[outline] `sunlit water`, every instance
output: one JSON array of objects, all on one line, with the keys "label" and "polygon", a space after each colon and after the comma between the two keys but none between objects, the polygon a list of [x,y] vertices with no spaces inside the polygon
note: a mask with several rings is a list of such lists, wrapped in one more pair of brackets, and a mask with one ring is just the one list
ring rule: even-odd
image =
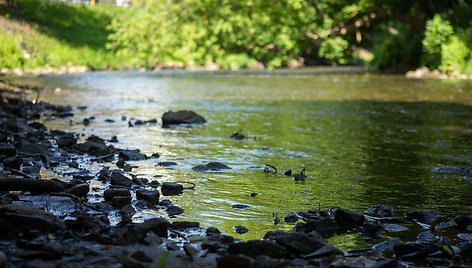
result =
[{"label": "sunlit water", "polygon": [[[312,71],[268,73],[111,72],[29,78],[29,83],[60,89],[43,92],[40,99],[59,104],[89,107],[83,111],[76,111],[70,127],[69,118],[46,122],[50,128],[97,135],[106,139],[116,135],[120,142],[114,146],[122,148],[140,148],[145,154],[159,153],[161,158],[135,163],[140,167],[132,172],[159,181],[189,181],[196,184],[195,190],[186,191],[183,195],[169,197],[174,203],[187,211],[177,219],[201,222],[203,227],[214,226],[227,233],[244,239],[259,238],[268,230],[293,228],[293,224],[273,224],[273,212],[281,217],[293,211],[322,207],[344,207],[364,211],[373,204],[388,204],[396,208],[398,216],[411,209],[437,209],[445,218],[458,214],[469,213],[472,205],[472,173],[437,173],[437,166],[472,167],[472,81],[411,80],[400,76],[367,74],[360,72],[337,72],[321,69]],[[194,109],[209,121],[203,126],[165,129],[160,124],[130,128],[121,117],[144,119],[160,118],[166,110]],[[295,173],[306,167],[307,178],[304,183],[294,183],[294,179],[280,174],[274,175],[261,172],[264,164],[276,165],[280,171],[292,169]],[[201,173],[192,171],[191,167],[211,161],[220,161],[233,169],[221,172]],[[251,138],[243,141],[230,140],[230,135],[240,129]],[[161,161],[175,161],[179,165],[170,170],[155,165]],[[248,228],[250,232],[238,236],[232,229],[238,224]],[[91,116],[95,117],[90,126],[84,127],[80,122]],[[232,204],[248,204],[250,209],[234,210]],[[148,211],[144,214],[167,215],[162,211]],[[116,123],[106,123],[104,119],[114,119]],[[253,192],[259,194],[255,197],[249,196]]]}]

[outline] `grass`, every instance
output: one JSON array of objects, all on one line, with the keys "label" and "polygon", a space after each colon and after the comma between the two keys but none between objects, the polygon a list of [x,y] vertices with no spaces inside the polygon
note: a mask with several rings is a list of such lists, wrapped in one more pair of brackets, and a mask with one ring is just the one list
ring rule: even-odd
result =
[{"label": "grass", "polygon": [[109,5],[92,7],[80,5],[63,4],[59,2],[47,2],[35,0],[17,0],[15,8],[8,8],[0,3],[0,40],[4,40],[0,44],[0,68],[30,68],[46,66],[57,67],[72,65],[79,66],[86,66],[92,69],[119,69],[126,68],[127,59],[116,55],[112,51],[106,50],[106,45],[108,33],[107,26],[115,16],[120,16],[129,10]]}]

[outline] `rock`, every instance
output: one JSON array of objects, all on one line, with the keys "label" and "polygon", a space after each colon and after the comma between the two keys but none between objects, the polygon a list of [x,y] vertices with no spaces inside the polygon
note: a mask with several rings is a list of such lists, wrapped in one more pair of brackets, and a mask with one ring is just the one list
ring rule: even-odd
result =
[{"label": "rock", "polygon": [[398,224],[385,223],[387,224],[382,224],[382,227],[388,232],[400,232],[407,231],[410,229],[406,227]]},{"label": "rock", "polygon": [[362,226],[363,224],[365,219],[364,215],[358,212],[349,210],[342,208],[338,208],[334,210],[334,217],[337,224],[339,228],[347,230]]},{"label": "rock", "polygon": [[183,247],[184,251],[187,255],[188,256],[192,258],[196,256],[198,252],[194,247],[189,244],[184,244]]},{"label": "rock", "polygon": [[453,220],[451,220],[447,222],[442,222],[438,224],[435,228],[435,229],[440,230],[442,230],[456,227],[458,226],[456,222]]},{"label": "rock", "polygon": [[433,241],[437,239],[435,235],[430,231],[429,230],[421,233],[417,236],[417,240],[416,243],[424,243]]},{"label": "rock", "polygon": [[246,227],[238,225],[239,226],[235,226],[234,228],[234,231],[239,234],[243,234],[248,232],[249,231]]},{"label": "rock", "polygon": [[433,210],[415,210],[417,211],[408,212],[404,215],[407,219],[416,221],[427,224],[431,224],[435,222],[440,216],[441,215],[437,212]]},{"label": "rock", "polygon": [[0,176],[0,189],[4,191],[28,191],[33,194],[45,194],[53,192],[62,192],[65,188],[65,184],[58,181],[52,180],[37,179],[25,178],[17,178],[4,176]]},{"label": "rock", "polygon": [[472,242],[472,233],[460,233],[456,235],[458,236],[457,237],[462,240],[470,242]]},{"label": "rock", "polygon": [[136,212],[136,211],[132,205],[128,204],[121,208],[119,212],[122,216],[122,218],[126,221],[131,219],[132,217]]},{"label": "rock", "polygon": [[412,243],[408,243],[404,244],[398,244],[393,247],[396,258],[401,260],[408,261],[415,261],[422,260],[426,259],[427,254],[426,253],[425,247],[421,245]]},{"label": "rock", "polygon": [[162,123],[163,127],[166,127],[171,125],[182,124],[202,124],[206,122],[206,120],[200,115],[192,111],[182,110],[180,111],[174,112],[170,111],[163,114],[162,119]]},{"label": "rock", "polygon": [[0,143],[0,156],[7,157],[14,156],[16,154],[16,150],[15,146],[14,146],[10,144]]},{"label": "rock", "polygon": [[338,255],[343,253],[329,244],[325,244],[324,246],[311,253],[303,255],[301,255],[302,258],[309,259],[316,258],[327,257],[333,255]]},{"label": "rock", "polygon": [[375,252],[386,251],[393,251],[393,247],[396,245],[401,243],[401,239],[399,238],[392,238],[390,239],[389,239],[374,245],[371,249]]},{"label": "rock", "polygon": [[131,199],[131,194],[129,190],[124,188],[110,188],[104,191],[104,197],[105,201],[110,202],[111,202],[112,198],[116,196],[130,197]]},{"label": "rock", "polygon": [[165,208],[166,208],[172,205],[173,204],[171,200],[165,199],[163,201],[162,199],[159,203],[159,206]]},{"label": "rock", "polygon": [[192,170],[199,172],[212,171],[217,171],[227,169],[231,169],[230,167],[224,164],[217,162],[209,162],[208,164],[204,165],[199,165],[192,168]]},{"label": "rock", "polygon": [[241,141],[247,138],[242,132],[242,129],[238,131],[232,134],[231,134],[230,138],[234,140]]},{"label": "rock", "polygon": [[295,231],[300,232],[309,233],[315,231],[321,235],[325,237],[333,235],[336,231],[337,231],[338,227],[335,221],[331,219],[321,219],[319,220],[309,221],[305,223],[297,223],[297,224],[294,228]]},{"label": "rock", "polygon": [[201,225],[197,222],[179,221],[173,221],[171,225],[173,229],[184,229],[182,230],[193,228],[199,228],[200,226]]},{"label": "rock", "polygon": [[136,198],[139,200],[143,200],[149,203],[150,204],[154,205],[159,203],[159,196],[160,196],[158,191],[146,190],[137,190],[136,193]]},{"label": "rock", "polygon": [[241,204],[235,204],[231,206],[233,207],[231,208],[239,210],[246,209],[250,207],[249,205]]},{"label": "rock", "polygon": [[180,215],[181,214],[185,212],[185,210],[177,206],[172,205],[170,206],[166,209],[167,214],[170,216]]},{"label": "rock", "polygon": [[63,136],[56,139],[56,142],[59,148],[66,148],[71,147],[76,144],[77,141],[75,137],[71,135],[69,136]]},{"label": "rock", "polygon": [[136,250],[129,256],[137,260],[142,262],[146,262],[150,263],[153,262],[153,259],[147,255],[147,254],[140,250]]},{"label": "rock", "polygon": [[184,188],[182,184],[175,183],[171,182],[164,182],[163,184],[162,182],[161,191],[164,196],[166,196],[177,195],[182,193]]},{"label": "rock", "polygon": [[78,169],[79,167],[79,166],[78,162],[74,161],[72,161],[68,163],[68,166],[72,168]]},{"label": "rock", "polygon": [[157,218],[154,218],[146,220],[142,223],[138,225],[141,228],[152,231],[157,235],[161,237],[167,237],[168,235],[168,229],[171,224],[165,219],[161,217]]},{"label": "rock", "polygon": [[376,205],[368,209],[368,212],[372,213],[381,217],[391,217],[393,216],[394,208],[388,205]]},{"label": "rock", "polygon": [[163,161],[165,162],[160,162],[156,165],[158,166],[165,167],[169,167],[176,166],[177,164],[176,162],[168,161]]},{"label": "rock", "polygon": [[126,161],[133,161],[146,160],[147,158],[148,157],[144,154],[140,153],[140,150],[120,150],[118,157]]},{"label": "rock", "polygon": [[290,213],[284,217],[284,222],[287,223],[291,223],[296,222],[300,219],[299,218],[295,213]]},{"label": "rock", "polygon": [[210,236],[216,234],[221,234],[221,231],[218,229],[214,227],[210,227],[206,229],[206,236]]},{"label": "rock", "polygon": [[225,256],[219,257],[216,259],[218,268],[252,268],[253,266],[252,267],[253,260],[250,258],[242,256],[234,255],[227,255]]},{"label": "rock", "polygon": [[231,244],[228,249],[228,253],[233,254],[240,254],[254,258],[261,255],[267,256],[273,258],[284,258],[287,254],[287,250],[282,246],[272,241],[268,240],[249,240],[249,241]]},{"label": "rock", "polygon": [[471,225],[472,225],[472,218],[471,216],[459,215],[454,218],[454,222],[456,223],[459,228],[466,228]]},{"label": "rock", "polygon": [[82,183],[73,186],[70,188],[66,190],[66,192],[76,196],[79,197],[86,197],[89,191],[90,191],[90,187],[88,183]]},{"label": "rock", "polygon": [[254,193],[254,192],[250,194],[251,197],[255,197],[260,194],[256,193]]},{"label": "rock", "polygon": [[131,204],[131,197],[123,196],[113,196],[111,199],[110,203],[114,208],[121,209],[127,205]]},{"label": "rock", "polygon": [[7,267],[7,258],[6,254],[2,251],[0,251],[0,268],[4,268]]},{"label": "rock", "polygon": [[[53,232],[65,228],[65,224],[62,220],[43,210],[29,206],[12,204],[10,205],[0,205],[0,222],[2,221],[10,226],[13,230],[17,230],[27,232],[34,230],[38,230],[48,232]],[[0,228],[5,228],[5,226],[1,226]]]},{"label": "rock", "polygon": [[213,234],[214,235],[210,235],[201,243],[201,247],[203,250],[207,250],[211,253],[216,253],[218,250],[223,249],[227,249],[229,245],[234,243],[234,241],[233,237],[227,235]]},{"label": "rock", "polygon": [[264,237],[264,239],[270,239],[274,240],[279,244],[285,247],[290,251],[296,254],[306,254],[311,253],[323,247],[326,243],[324,239],[318,240],[303,233],[298,233],[287,231],[269,231]]},{"label": "rock", "polygon": [[26,195],[24,196],[19,196],[17,201],[16,199],[12,204],[23,205],[27,205],[41,209],[49,212],[57,217],[63,217],[74,211],[78,208],[78,204],[73,198],[66,196],[44,195]]},{"label": "rock", "polygon": [[290,177],[292,176],[292,170],[287,170],[283,172],[284,175]]},{"label": "rock", "polygon": [[336,268],[343,268],[347,267],[351,268],[370,267],[384,268],[397,267],[397,261],[393,259],[388,259],[383,257],[373,256],[362,256],[354,257],[340,256],[336,256],[331,263],[329,267]]},{"label": "rock", "polygon": [[115,186],[119,186],[130,187],[132,184],[132,180],[122,174],[118,172],[112,172],[111,177],[111,184]]}]

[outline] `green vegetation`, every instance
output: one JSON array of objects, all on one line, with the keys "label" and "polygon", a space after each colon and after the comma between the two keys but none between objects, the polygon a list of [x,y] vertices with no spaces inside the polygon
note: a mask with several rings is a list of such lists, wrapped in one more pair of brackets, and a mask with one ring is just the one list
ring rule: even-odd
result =
[{"label": "green vegetation", "polygon": [[[428,0],[423,1],[375,0],[329,0],[315,1],[293,0],[276,1],[262,0],[155,0],[136,2],[135,7],[127,9],[107,5],[91,7],[33,0],[17,0],[17,8],[0,6],[1,22],[0,38],[6,41],[0,45],[0,67],[30,67],[41,66],[86,65],[93,69],[126,68],[192,68],[198,66],[217,67],[225,69],[286,67],[293,62],[309,64],[355,64],[364,63],[373,70],[390,71],[404,71],[421,66],[452,73],[472,73],[472,26],[469,17],[472,12],[472,6],[468,1]],[[370,51],[374,57],[359,58],[359,51]]]}]

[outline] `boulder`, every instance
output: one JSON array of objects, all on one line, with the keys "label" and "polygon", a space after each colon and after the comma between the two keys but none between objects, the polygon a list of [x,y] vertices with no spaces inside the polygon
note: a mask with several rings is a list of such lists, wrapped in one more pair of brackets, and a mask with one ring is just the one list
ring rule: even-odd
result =
[{"label": "boulder", "polygon": [[112,172],[111,177],[111,184],[115,186],[119,186],[130,187],[132,184],[132,180],[120,173],[115,171],[116,172]]},{"label": "boulder", "polygon": [[130,197],[131,199],[131,194],[129,190],[125,188],[110,188],[104,191],[104,197],[105,201],[110,202],[111,202],[112,198],[116,196]]},{"label": "boulder", "polygon": [[177,206],[172,205],[170,206],[166,209],[167,214],[170,216],[180,215],[181,214],[185,212],[185,210]]},{"label": "boulder", "polygon": [[161,187],[161,191],[164,196],[168,196],[181,194],[183,192],[184,188],[182,184],[175,183],[171,182],[164,182]]},{"label": "boulder", "polygon": [[171,225],[170,222],[165,219],[161,217],[157,218],[154,218],[146,220],[142,223],[137,225],[140,229],[141,228],[152,231],[153,232],[157,235],[161,237],[167,237],[168,233],[168,229]]},{"label": "boulder", "polygon": [[140,150],[136,149],[138,150],[120,150],[118,157],[123,160],[126,161],[131,161],[146,160],[147,158],[148,157],[144,154],[140,152]]},{"label": "boulder", "polygon": [[180,111],[174,112],[170,111],[163,114],[162,119],[162,124],[164,127],[172,125],[183,124],[202,124],[206,122],[206,120],[200,115],[192,111],[182,110]]},{"label": "boulder", "polygon": [[338,227],[336,222],[332,219],[325,218],[327,219],[324,219],[309,221],[305,223],[297,223],[295,227],[294,228],[295,231],[300,232],[309,233],[315,231],[324,237],[330,236],[332,235],[337,231]]},{"label": "boulder", "polygon": [[317,240],[303,233],[299,233],[287,231],[270,231],[263,237],[266,239],[270,239],[275,240],[279,244],[285,247],[290,251],[296,254],[306,254],[311,253],[323,247],[326,243],[323,239]]},{"label": "boulder", "polygon": [[136,198],[139,200],[143,200],[149,203],[150,204],[154,205],[159,203],[159,196],[160,196],[158,191],[155,191],[142,189],[136,191]]}]

